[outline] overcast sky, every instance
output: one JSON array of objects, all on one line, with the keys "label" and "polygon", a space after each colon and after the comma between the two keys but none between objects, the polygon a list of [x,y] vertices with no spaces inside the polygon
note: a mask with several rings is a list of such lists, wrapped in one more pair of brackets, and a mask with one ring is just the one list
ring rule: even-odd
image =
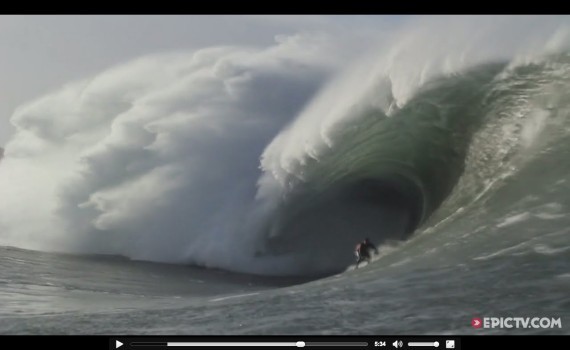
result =
[{"label": "overcast sky", "polygon": [[135,15],[87,16],[25,16],[1,15],[0,21],[0,146],[5,145],[13,131],[9,119],[16,107],[59,88],[65,83],[91,76],[109,67],[143,55],[178,50],[189,50],[218,45],[247,45],[264,46],[273,43],[276,35],[319,30],[349,30],[353,28],[361,30],[389,30],[406,21],[407,17],[395,16],[145,16]]}]

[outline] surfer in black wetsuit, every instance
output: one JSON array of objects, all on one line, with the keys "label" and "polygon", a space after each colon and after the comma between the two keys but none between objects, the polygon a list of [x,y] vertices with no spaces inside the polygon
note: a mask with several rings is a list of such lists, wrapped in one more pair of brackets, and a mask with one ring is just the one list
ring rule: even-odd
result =
[{"label": "surfer in black wetsuit", "polygon": [[378,250],[374,244],[367,238],[365,238],[362,242],[358,243],[355,249],[355,254],[357,258],[356,267],[357,269],[359,264],[359,263],[365,260],[370,263],[370,250],[374,250],[376,254],[378,254]]}]

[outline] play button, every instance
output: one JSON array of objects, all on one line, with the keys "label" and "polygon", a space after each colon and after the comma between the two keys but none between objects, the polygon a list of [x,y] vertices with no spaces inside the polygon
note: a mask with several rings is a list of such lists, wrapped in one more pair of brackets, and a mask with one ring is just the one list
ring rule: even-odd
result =
[{"label": "play button", "polygon": [[120,348],[123,344],[123,343],[117,340],[116,341],[115,346],[116,344],[116,349]]}]

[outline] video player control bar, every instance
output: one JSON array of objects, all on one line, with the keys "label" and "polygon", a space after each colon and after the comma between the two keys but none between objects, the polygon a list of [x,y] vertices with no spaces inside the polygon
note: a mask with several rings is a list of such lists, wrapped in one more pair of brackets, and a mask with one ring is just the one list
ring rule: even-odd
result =
[{"label": "video player control bar", "polygon": [[275,337],[254,337],[250,336],[244,337],[185,337],[176,336],[172,337],[140,337],[110,338],[109,350],[164,350],[171,347],[175,350],[193,349],[217,347],[235,347],[246,348],[275,347],[325,349],[337,349],[346,348],[358,350],[372,349],[385,350],[449,350],[461,350],[461,341],[459,337],[447,336],[384,337],[380,336],[344,337],[289,336]]}]

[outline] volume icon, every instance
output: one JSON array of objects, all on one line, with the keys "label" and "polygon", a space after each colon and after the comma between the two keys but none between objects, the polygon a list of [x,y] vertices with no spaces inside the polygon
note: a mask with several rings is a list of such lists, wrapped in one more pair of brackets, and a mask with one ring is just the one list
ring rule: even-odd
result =
[{"label": "volume icon", "polygon": [[400,339],[400,341],[395,340],[397,341],[395,341],[391,344],[396,348],[403,347],[403,343]]}]

